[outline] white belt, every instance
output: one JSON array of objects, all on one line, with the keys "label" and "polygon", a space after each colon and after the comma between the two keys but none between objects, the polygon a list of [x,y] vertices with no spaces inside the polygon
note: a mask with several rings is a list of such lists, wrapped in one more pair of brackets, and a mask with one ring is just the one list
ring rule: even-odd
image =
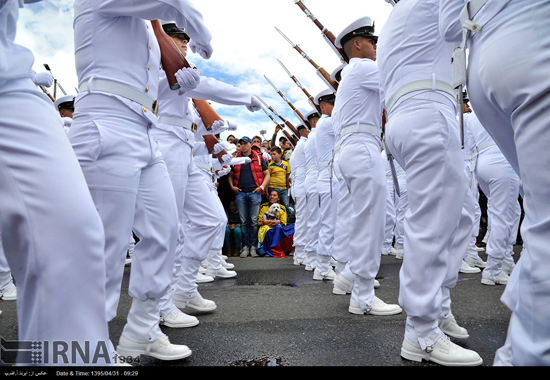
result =
[{"label": "white belt", "polygon": [[339,135],[339,140],[341,140],[348,135],[355,133],[368,133],[380,137],[381,133],[380,127],[376,127],[372,125],[366,124],[361,124],[357,123],[359,124],[350,125],[341,129]]},{"label": "white belt", "polygon": [[490,140],[486,142],[476,146],[474,149],[474,153],[472,157],[471,163],[470,172],[474,172],[476,168],[478,156],[481,153],[496,145],[497,144],[493,141],[495,140]]},{"label": "white belt", "polygon": [[317,164],[311,164],[306,167],[306,175],[310,173],[310,172],[317,171]]},{"label": "white belt", "polygon": [[401,97],[405,95],[414,91],[426,90],[441,91],[445,92],[450,94],[454,99],[456,95],[452,85],[444,81],[438,80],[427,79],[423,80],[418,80],[410,82],[404,85],[397,90],[389,99],[386,103],[386,111],[388,115],[393,107]]},{"label": "white belt", "polygon": [[120,96],[138,103],[147,109],[151,110],[153,113],[158,114],[158,101],[150,98],[148,95],[128,85],[115,81],[103,79],[97,79],[92,77],[91,79],[83,83],[79,87],[79,92],[91,92],[98,91],[105,92]]},{"label": "white belt", "polygon": [[204,163],[195,161],[195,166],[208,172],[214,172],[214,170],[212,166]]},{"label": "white belt", "polygon": [[328,168],[331,164],[332,160],[328,160],[326,161],[325,161],[318,163],[317,168],[319,170],[326,168]]},{"label": "white belt", "polygon": [[176,117],[164,116],[160,116],[158,120],[160,124],[165,124],[178,126],[189,130],[194,133],[196,133],[197,129],[197,127],[196,123],[192,122],[189,120],[181,118]]}]

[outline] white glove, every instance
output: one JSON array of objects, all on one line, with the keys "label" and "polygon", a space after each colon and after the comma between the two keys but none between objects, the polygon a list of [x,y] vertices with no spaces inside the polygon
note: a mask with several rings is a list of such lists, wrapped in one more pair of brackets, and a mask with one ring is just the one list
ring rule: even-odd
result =
[{"label": "white glove", "polygon": [[40,86],[51,87],[54,81],[54,78],[52,74],[45,72],[40,72],[42,73],[33,74],[33,75],[32,79],[36,86]]},{"label": "white glove", "polygon": [[212,154],[216,155],[225,149],[225,147],[222,142],[219,142],[215,144],[213,148]]},{"label": "white glove", "polygon": [[234,122],[228,121],[227,121],[229,129],[228,127],[229,132],[230,131],[234,131],[237,130],[237,126]]},{"label": "white glove", "polygon": [[196,88],[200,82],[200,77],[203,71],[189,68],[184,68],[177,71],[175,75],[177,81],[180,86],[179,93],[181,95]]},{"label": "white glove", "polygon": [[234,144],[232,144],[226,141],[221,141],[221,142],[224,146],[227,153],[232,155],[232,154],[236,152],[236,145]]},{"label": "white glove", "polygon": [[216,173],[216,178],[218,179],[226,175],[231,171],[231,167],[224,167]]},{"label": "white glove", "polygon": [[221,165],[229,165],[233,158],[233,156],[229,154],[224,154],[222,157]]},{"label": "white glove", "polygon": [[212,55],[213,51],[213,49],[211,45],[210,44],[206,45],[200,44],[195,41],[192,38],[188,45],[192,52],[198,54],[203,58],[206,59],[210,59]]},{"label": "white glove", "polygon": [[228,129],[228,125],[226,125],[225,121],[221,120],[216,120],[212,125],[211,130],[211,134],[212,134],[216,135],[221,133]]},{"label": "white glove", "polygon": [[262,108],[260,102],[253,96],[252,95],[251,100],[252,100],[250,104],[245,107],[251,112],[259,111]]}]

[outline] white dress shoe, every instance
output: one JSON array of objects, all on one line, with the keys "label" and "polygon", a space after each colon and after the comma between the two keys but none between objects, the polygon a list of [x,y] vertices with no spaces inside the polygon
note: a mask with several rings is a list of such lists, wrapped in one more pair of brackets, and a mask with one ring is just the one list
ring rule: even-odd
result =
[{"label": "white dress shoe", "polygon": [[17,289],[16,287],[12,287],[5,292],[1,294],[0,299],[7,301],[16,300],[17,298]]},{"label": "white dress shoe", "polygon": [[438,318],[438,325],[441,331],[447,335],[459,339],[468,339],[469,335],[466,329],[458,325],[453,315],[446,318]]},{"label": "white dress shoe", "polygon": [[380,285],[379,281],[375,279],[374,282],[374,288],[376,289],[380,287]]},{"label": "white dress shoe", "polygon": [[227,263],[226,261],[222,259],[221,262],[222,266],[227,269],[232,269],[236,266],[235,265],[231,263]]},{"label": "white dress shoe", "polygon": [[340,274],[339,273],[333,281],[334,285],[333,290],[333,294],[341,295],[350,294],[352,291],[353,287],[353,283],[347,280],[343,275]]},{"label": "white dress shoe", "polygon": [[372,305],[363,310],[357,305],[350,301],[349,312],[353,314],[369,314],[382,316],[393,315],[401,313],[402,311],[401,307],[395,304],[387,304],[375,296],[375,298]]},{"label": "white dress shoe", "polygon": [[307,264],[306,263],[305,270],[308,271],[314,271],[314,268]]},{"label": "white dress shoe", "polygon": [[207,268],[200,266],[202,267],[199,267],[198,273],[205,274],[207,269]]},{"label": "white dress shoe", "polygon": [[336,274],[332,268],[330,268],[328,272],[325,274],[321,274],[319,270],[317,268],[314,270],[313,279],[314,280],[321,280],[319,281],[326,280],[334,280],[336,276]]},{"label": "white dress shoe", "polygon": [[481,269],[477,267],[472,267],[466,263],[467,262],[463,260],[461,267],[459,271],[461,273],[477,273],[481,272]]},{"label": "white dress shoe", "polygon": [[194,309],[198,311],[207,312],[214,311],[218,306],[212,301],[204,299],[199,293],[193,298],[187,300],[176,297],[178,296],[173,296],[172,299],[173,303],[179,308],[184,309],[182,308],[188,307]]},{"label": "white dress shoe", "polygon": [[474,267],[482,268],[482,269],[486,267],[486,263],[480,258],[479,257],[475,258],[470,257],[466,257],[464,260],[469,266]]},{"label": "white dress shoe", "polygon": [[206,272],[206,275],[211,277],[214,278],[218,277],[223,278],[231,278],[236,277],[237,273],[237,272],[228,270],[222,266],[221,268],[217,270],[209,268]]},{"label": "white dress shoe", "polygon": [[481,252],[481,251],[485,251],[485,248],[476,246],[476,251]]},{"label": "white dress shoe", "polygon": [[410,344],[406,339],[403,342],[401,350],[401,356],[408,360],[419,362],[423,360],[429,361],[446,366],[480,366],[483,362],[482,358],[474,351],[465,349],[451,342],[449,338],[443,335],[435,343],[429,350],[423,350]]},{"label": "white dress shoe", "polygon": [[509,277],[506,273],[502,272],[501,273],[499,277],[495,279],[495,278],[484,277],[482,273],[482,276],[481,283],[485,285],[505,285],[509,282]]},{"label": "white dress shoe", "polygon": [[197,276],[196,283],[204,283],[213,282],[214,280],[214,278],[208,275],[198,272]]},{"label": "white dress shoe", "polygon": [[163,360],[177,360],[185,358],[191,355],[192,351],[185,345],[177,345],[171,344],[167,336],[164,335],[153,343],[139,343],[133,342],[121,335],[116,351],[122,356],[127,357],[137,357],[142,354],[154,357]]},{"label": "white dress shoe", "polygon": [[160,324],[169,327],[176,328],[180,328],[193,327],[198,325],[199,321],[196,317],[188,315],[176,308],[165,317],[160,319]]}]

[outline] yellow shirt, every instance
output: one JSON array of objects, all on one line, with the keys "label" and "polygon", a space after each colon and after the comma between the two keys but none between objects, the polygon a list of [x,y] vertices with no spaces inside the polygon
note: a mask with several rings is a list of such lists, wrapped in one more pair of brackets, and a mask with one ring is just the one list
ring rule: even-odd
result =
[{"label": "yellow shirt", "polygon": [[271,177],[269,183],[268,187],[272,188],[271,187],[279,189],[287,189],[287,177],[290,173],[290,166],[287,161],[281,160],[281,164],[278,164],[273,161],[269,162],[268,169]]}]

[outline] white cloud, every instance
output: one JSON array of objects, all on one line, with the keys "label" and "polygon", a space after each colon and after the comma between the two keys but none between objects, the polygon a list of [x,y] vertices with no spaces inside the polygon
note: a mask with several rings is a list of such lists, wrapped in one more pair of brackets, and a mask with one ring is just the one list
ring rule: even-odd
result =
[{"label": "white cloud", "polygon": [[[298,120],[290,108],[273,89],[265,79],[264,74],[284,93],[291,102],[305,114],[310,108],[306,96],[293,82],[278,63],[276,57],[296,76],[313,97],[327,87],[317,75],[313,67],[275,30],[275,26],[297,44],[320,66],[330,72],[340,64],[339,59],[322,37],[321,32],[292,0],[198,0],[193,3],[202,13],[206,24],[212,32],[214,53],[211,59],[207,61],[191,53],[187,58],[203,70],[204,74],[224,81],[260,97],[296,126]],[[16,42],[31,49],[35,55],[35,71],[44,71],[44,63],[49,64],[55,77],[68,93],[74,93],[77,82],[74,60],[73,15],[73,0],[51,0],[27,5],[20,13]],[[391,6],[383,0],[311,0],[304,3],[325,27],[336,35],[347,25],[362,16],[369,16],[376,22],[376,32],[380,31],[391,10]],[[272,135],[275,124],[261,111],[252,114],[243,107],[230,107],[213,104],[220,115],[237,123],[239,127],[235,135],[257,135],[261,129],[268,129],[268,138]]]}]

